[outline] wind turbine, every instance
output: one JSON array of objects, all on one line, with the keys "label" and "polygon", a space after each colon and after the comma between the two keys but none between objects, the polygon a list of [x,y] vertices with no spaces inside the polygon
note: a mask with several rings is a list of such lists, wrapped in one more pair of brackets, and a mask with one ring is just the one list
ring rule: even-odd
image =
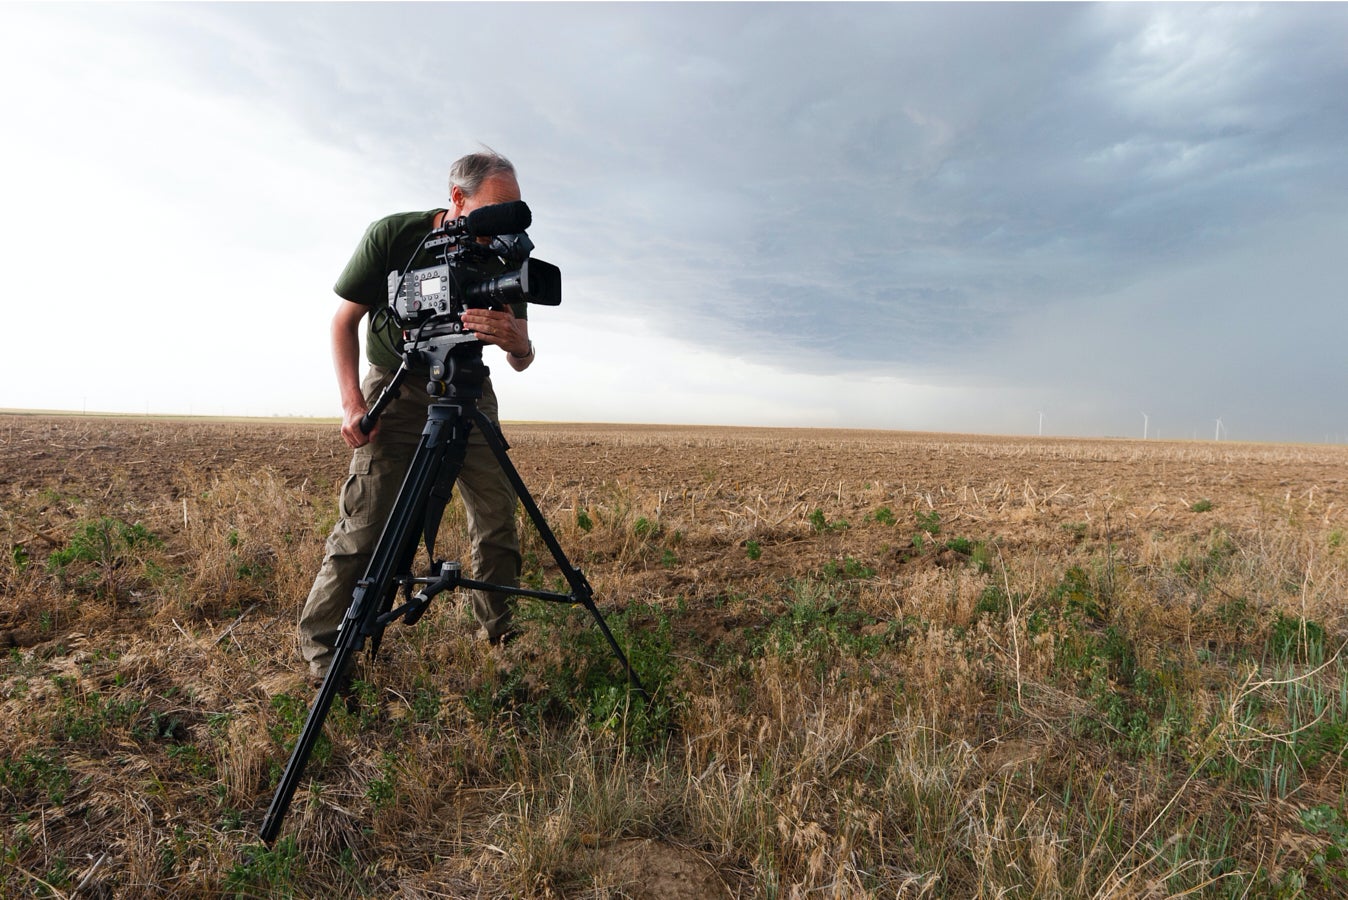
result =
[{"label": "wind turbine", "polygon": [[1219,416],[1216,420],[1215,441],[1219,441],[1224,427],[1223,422]]},{"label": "wind turbine", "polygon": [[1142,412],[1144,419],[1144,432],[1143,439],[1147,440],[1148,436],[1149,422],[1149,417],[1147,413]]},{"label": "wind turbine", "polygon": [[1042,438],[1043,432],[1043,424],[1044,414],[1041,410],[1038,414],[1039,419],[1038,430],[1038,435]]}]

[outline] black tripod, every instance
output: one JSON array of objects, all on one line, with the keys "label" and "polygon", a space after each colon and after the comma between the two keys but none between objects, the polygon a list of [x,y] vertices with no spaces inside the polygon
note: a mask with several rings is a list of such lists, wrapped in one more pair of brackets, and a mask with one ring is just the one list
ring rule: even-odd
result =
[{"label": "black tripod", "polygon": [[[476,341],[457,343],[427,342],[420,357],[432,359],[429,392],[437,398],[428,408],[427,421],[406,476],[365,573],[353,593],[353,600],[341,625],[330,666],[284,772],[259,834],[268,845],[275,839],[327,715],[355,657],[369,637],[372,657],[377,651],[385,627],[401,618],[408,626],[419,620],[437,593],[462,587],[583,606],[590,612],[632,684],[648,703],[649,697],[593,601],[592,588],[581,571],[572,566],[508,456],[508,447],[499,429],[477,406],[488,370],[481,360],[482,345]],[[463,578],[458,562],[433,561],[430,577],[414,577],[410,571],[417,550],[418,532],[423,531],[428,551],[433,549],[435,530],[464,462],[470,430],[477,425],[568,583],[570,593],[532,590]],[[368,433],[380,413],[396,396],[409,371],[406,360],[362,421],[361,428]],[[404,592],[404,603],[393,608],[399,588]]]}]

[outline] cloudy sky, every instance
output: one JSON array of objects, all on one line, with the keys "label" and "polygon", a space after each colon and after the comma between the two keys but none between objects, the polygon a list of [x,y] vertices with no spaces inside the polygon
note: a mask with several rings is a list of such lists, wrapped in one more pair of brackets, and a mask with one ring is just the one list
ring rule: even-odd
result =
[{"label": "cloudy sky", "polygon": [[1274,440],[1348,442],[1343,345],[1348,309],[1348,5],[1197,4],[246,4],[62,5],[0,5],[0,203],[5,315],[0,407],[254,415],[337,415],[328,344],[333,282],[369,221],[390,212],[443,205],[448,163],[485,143],[513,159],[534,217],[535,252],[564,271],[564,304],[531,313],[539,360],[523,375],[494,365],[505,419],[867,427],[995,433],[1214,439]]}]

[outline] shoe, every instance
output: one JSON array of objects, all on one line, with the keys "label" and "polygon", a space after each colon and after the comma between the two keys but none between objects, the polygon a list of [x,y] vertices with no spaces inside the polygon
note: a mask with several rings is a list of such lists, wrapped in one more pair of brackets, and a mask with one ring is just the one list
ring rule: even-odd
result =
[{"label": "shoe", "polygon": [[[353,682],[352,671],[354,667],[349,665],[346,671],[339,679],[337,685],[337,692],[339,696],[349,698],[353,692]],[[317,691],[321,689],[327,677],[327,672],[320,674],[311,674],[310,683],[313,690]]]},{"label": "shoe", "polygon": [[489,644],[494,647],[503,647],[507,646],[520,636],[521,632],[517,629],[511,628],[500,634],[489,638]]}]

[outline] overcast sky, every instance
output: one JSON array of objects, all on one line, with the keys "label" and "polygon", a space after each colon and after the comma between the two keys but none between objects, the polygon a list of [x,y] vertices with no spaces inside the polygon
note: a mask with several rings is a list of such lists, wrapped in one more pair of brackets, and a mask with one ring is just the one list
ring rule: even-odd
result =
[{"label": "overcast sky", "polygon": [[504,419],[864,427],[993,433],[1214,439],[1275,440],[1348,442],[1344,343],[1348,311],[1348,5],[868,4],[62,4],[0,5],[0,197],[5,320],[0,406],[164,413],[333,416],[340,412],[327,344],[336,277],[369,222],[389,212],[443,206],[448,163],[485,143],[514,160],[532,215],[536,254],[563,269],[563,306],[531,310],[537,364],[517,375],[490,349]]}]

